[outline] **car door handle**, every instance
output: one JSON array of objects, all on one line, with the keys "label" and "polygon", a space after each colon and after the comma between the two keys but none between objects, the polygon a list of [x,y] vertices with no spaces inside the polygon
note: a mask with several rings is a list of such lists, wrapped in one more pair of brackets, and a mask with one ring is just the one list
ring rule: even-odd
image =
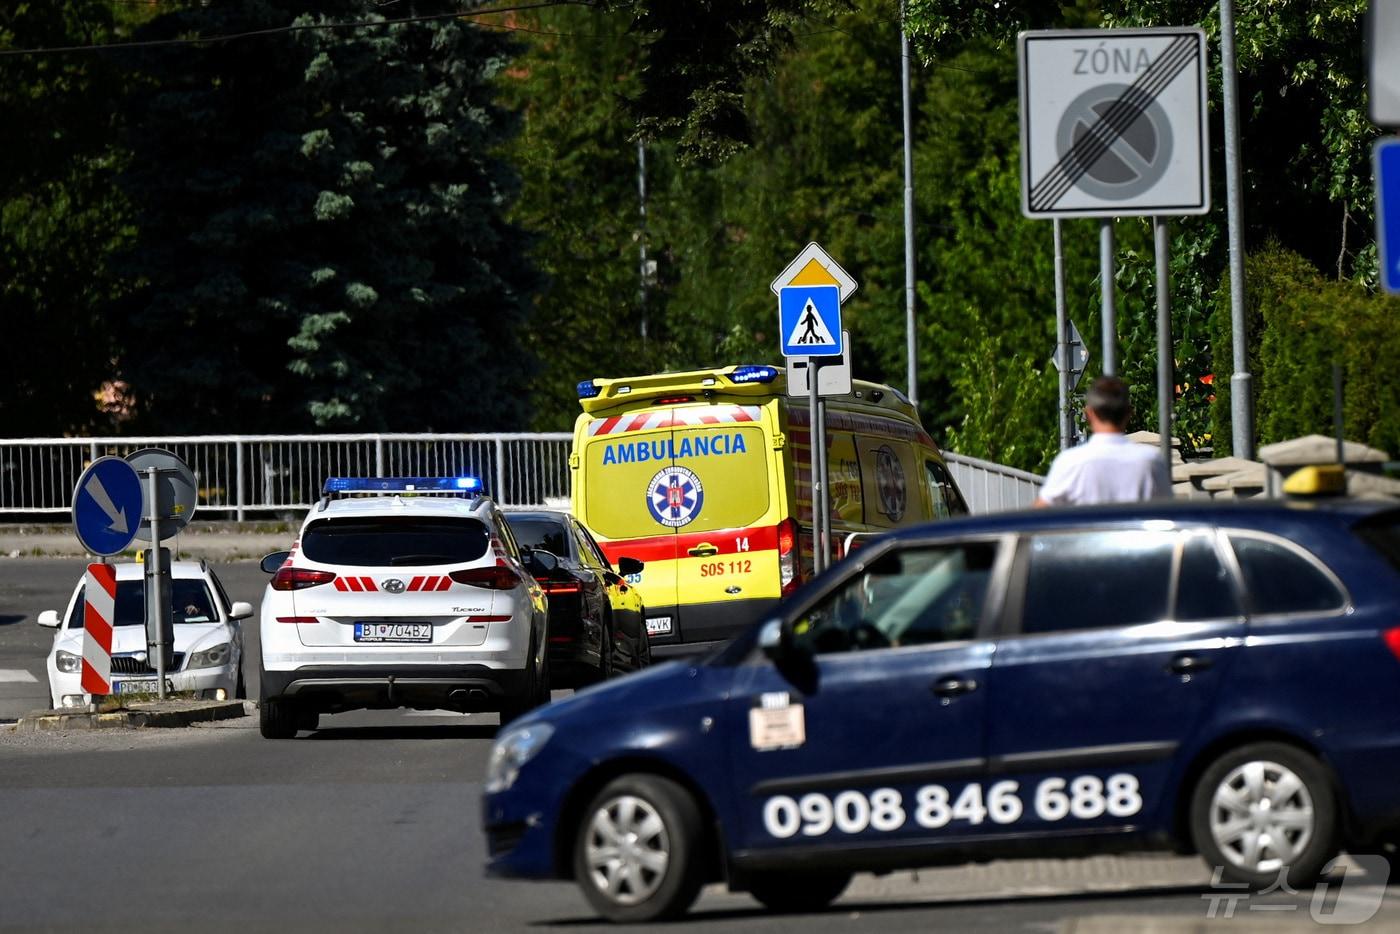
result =
[{"label": "car door handle", "polygon": [[1197,655],[1186,654],[1173,657],[1166,667],[1168,674],[1187,675],[1208,669],[1213,665],[1213,661],[1209,658]]},{"label": "car door handle", "polygon": [[719,553],[719,548],[709,543],[703,543],[688,550],[688,555],[696,557],[708,557]]},{"label": "car door handle", "polygon": [[945,677],[935,682],[931,687],[932,692],[937,696],[948,699],[970,693],[978,689],[979,685],[975,679],[954,677]]}]

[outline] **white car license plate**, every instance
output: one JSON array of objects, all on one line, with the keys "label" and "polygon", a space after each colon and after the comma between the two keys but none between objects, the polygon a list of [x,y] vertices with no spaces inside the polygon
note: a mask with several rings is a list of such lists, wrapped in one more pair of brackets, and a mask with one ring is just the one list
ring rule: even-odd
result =
[{"label": "white car license plate", "polygon": [[672,618],[670,616],[649,618],[646,621],[647,631],[648,635],[655,635],[668,634],[672,632]]},{"label": "white car license plate", "polygon": [[354,641],[364,643],[432,643],[432,624],[423,622],[407,623],[391,623],[357,622],[354,626]]},{"label": "white car license plate", "polygon": [[[115,686],[115,693],[122,694],[155,694],[159,692],[158,683],[154,678],[149,680],[128,680],[117,682]],[[168,693],[173,690],[171,682],[167,678],[166,689]]]}]

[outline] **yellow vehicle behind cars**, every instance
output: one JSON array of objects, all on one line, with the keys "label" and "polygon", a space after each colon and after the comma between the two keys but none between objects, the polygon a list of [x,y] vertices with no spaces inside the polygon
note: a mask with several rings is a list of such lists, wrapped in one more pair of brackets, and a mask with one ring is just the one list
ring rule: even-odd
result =
[{"label": "yellow vehicle behind cars", "polygon": [[[644,561],[644,572],[629,578],[643,594],[651,643],[660,656],[670,646],[725,640],[769,608],[810,574],[813,560],[809,417],[806,398],[788,398],[784,370],[766,365],[730,367],[626,378],[587,380],[578,386],[583,413],[576,422],[571,458],[573,511],[613,562],[624,555]],[[826,418],[834,556],[852,533],[875,533],[968,511],[943,459],[906,397],[890,387],[856,380],[851,394],[827,398]]]}]

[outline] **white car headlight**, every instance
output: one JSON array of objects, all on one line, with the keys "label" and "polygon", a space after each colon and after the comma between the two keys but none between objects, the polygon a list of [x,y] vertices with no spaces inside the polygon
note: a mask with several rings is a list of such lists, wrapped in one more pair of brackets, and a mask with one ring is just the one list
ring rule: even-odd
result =
[{"label": "white car headlight", "polygon": [[485,789],[486,793],[495,793],[509,789],[517,778],[521,767],[538,754],[554,732],[554,728],[547,723],[532,723],[510,731],[496,741],[492,749],[488,765]]},{"label": "white car headlight", "polygon": [[227,664],[231,657],[231,643],[223,643],[203,651],[192,653],[186,670],[218,667]]},{"label": "white car headlight", "polygon": [[79,671],[81,667],[81,656],[66,651],[60,650],[56,652],[55,660],[57,671],[65,673],[71,673]]}]

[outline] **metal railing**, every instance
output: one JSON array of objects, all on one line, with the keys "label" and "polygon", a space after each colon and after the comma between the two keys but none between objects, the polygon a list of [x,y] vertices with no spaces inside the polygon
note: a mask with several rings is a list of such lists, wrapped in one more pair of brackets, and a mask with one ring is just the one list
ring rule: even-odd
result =
[{"label": "metal railing", "polygon": [[957,485],[973,515],[1026,508],[1031,506],[1044,480],[1040,475],[983,460],[944,451],[944,457]]},{"label": "metal railing", "polygon": [[[570,434],[558,433],[189,436],[179,437],[0,439],[0,516],[68,514],[74,487],[87,464],[105,454],[124,456],[144,447],[159,447],[180,456],[193,468],[199,484],[199,511],[242,520],[248,515],[305,510],[316,501],[326,476],[445,476],[465,474],[481,477],[489,493],[505,507],[567,506],[570,493]],[[948,465],[973,514],[1029,507],[1043,479],[1037,475],[974,458],[946,452]]]},{"label": "metal railing", "polygon": [[316,501],[326,476],[480,476],[489,493],[503,506],[526,507],[566,504],[570,493],[568,462],[571,434],[557,433],[188,436],[184,437],[0,439],[0,515],[68,513],[76,482],[88,463],[105,454],[123,456],[145,447],[161,447],[184,459],[195,473],[199,484],[198,509],[242,520],[247,514],[305,510]]}]

